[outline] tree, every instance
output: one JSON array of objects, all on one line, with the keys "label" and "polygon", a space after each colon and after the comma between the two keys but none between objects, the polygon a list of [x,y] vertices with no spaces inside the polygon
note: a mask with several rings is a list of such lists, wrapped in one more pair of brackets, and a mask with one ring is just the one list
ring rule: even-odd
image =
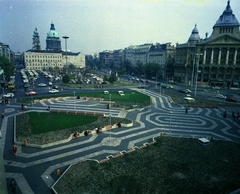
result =
[{"label": "tree", "polygon": [[126,70],[126,73],[127,71],[129,75],[132,69],[132,65],[130,61],[126,59],[125,61],[124,59],[123,66]]},{"label": "tree", "polygon": [[69,70],[69,72],[74,72],[76,68],[73,64],[70,64],[68,68]]},{"label": "tree", "polygon": [[116,73],[111,73],[111,74],[108,80],[110,83],[114,83],[113,82],[118,80],[117,75],[116,77]]},{"label": "tree", "polygon": [[100,60],[98,61],[97,62],[97,68],[100,70],[106,67],[107,66],[103,63],[104,62]]},{"label": "tree", "polygon": [[0,66],[4,71],[4,73],[6,77],[11,77],[9,76],[13,75],[14,67],[13,63],[9,62],[9,61],[5,56],[1,56],[0,59]]},{"label": "tree", "polygon": [[69,75],[67,74],[66,73],[63,77],[63,83],[69,83],[70,79]]}]

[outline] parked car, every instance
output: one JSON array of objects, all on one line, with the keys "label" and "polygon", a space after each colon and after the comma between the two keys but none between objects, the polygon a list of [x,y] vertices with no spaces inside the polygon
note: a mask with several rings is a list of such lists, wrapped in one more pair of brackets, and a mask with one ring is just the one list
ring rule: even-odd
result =
[{"label": "parked car", "polygon": [[215,86],[211,88],[215,90],[220,90],[220,87],[216,86]]},{"label": "parked car", "polygon": [[225,99],[227,97],[221,94],[218,94],[217,93],[216,98]]},{"label": "parked car", "polygon": [[45,85],[47,84],[41,83],[39,84],[38,85],[38,86],[43,87],[47,86]]},{"label": "parked car", "polygon": [[227,101],[230,102],[237,102],[236,98],[232,97],[228,97],[224,99]]},{"label": "parked car", "polygon": [[26,92],[26,96],[36,95],[38,93],[34,91],[28,91],[30,92]]},{"label": "parked car", "polygon": [[59,90],[55,89],[51,89],[53,90],[49,90],[49,93],[59,93]]},{"label": "parked car", "polygon": [[189,92],[185,89],[180,89],[179,92],[187,94]]},{"label": "parked car", "polygon": [[189,89],[186,89],[184,90],[188,93],[189,93],[193,92]]},{"label": "parked car", "polygon": [[8,98],[13,98],[14,96],[14,94],[12,93],[7,93],[3,95],[3,97]]}]

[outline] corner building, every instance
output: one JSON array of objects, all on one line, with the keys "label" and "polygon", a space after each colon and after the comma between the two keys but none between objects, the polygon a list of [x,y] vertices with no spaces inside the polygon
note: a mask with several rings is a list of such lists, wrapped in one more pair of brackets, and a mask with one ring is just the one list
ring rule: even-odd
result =
[{"label": "corner building", "polygon": [[205,39],[200,39],[198,32],[197,25],[193,30],[191,35],[187,43],[183,44],[176,44],[176,58],[175,62],[174,75],[175,79],[184,83],[189,84],[197,80],[199,82],[211,85],[226,86],[238,87],[240,78],[240,33],[239,28],[240,24],[234,14],[232,10],[230,4],[228,0],[226,8],[213,27],[213,32],[209,38],[207,33]]}]

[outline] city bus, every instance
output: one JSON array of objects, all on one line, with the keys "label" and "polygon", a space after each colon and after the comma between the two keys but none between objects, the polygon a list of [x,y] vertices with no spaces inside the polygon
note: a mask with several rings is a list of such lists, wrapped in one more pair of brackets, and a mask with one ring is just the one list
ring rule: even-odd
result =
[{"label": "city bus", "polygon": [[12,79],[8,82],[8,88],[12,90],[15,89],[15,81],[16,80]]}]

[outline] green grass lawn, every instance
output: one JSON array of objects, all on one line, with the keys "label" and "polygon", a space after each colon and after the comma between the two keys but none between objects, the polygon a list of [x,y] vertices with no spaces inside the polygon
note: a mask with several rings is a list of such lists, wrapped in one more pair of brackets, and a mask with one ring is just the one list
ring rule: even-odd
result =
[{"label": "green grass lawn", "polygon": [[60,114],[56,113],[50,113],[33,112],[29,112],[30,119],[30,123],[32,127],[32,133],[35,134],[45,133],[51,131],[55,131],[63,129],[75,127],[88,124],[96,121],[98,118],[97,116],[77,115]]},{"label": "green grass lawn", "polygon": [[[118,94],[118,90],[117,90],[113,92],[110,92],[112,101],[116,101],[129,102],[141,104],[146,102],[150,102],[150,100],[149,96],[147,96],[136,91],[124,91],[125,96],[121,96]],[[79,92],[79,91],[75,93],[75,97],[77,96],[81,96],[81,97],[85,96],[87,97],[102,98],[107,101],[111,99],[110,98],[109,94],[104,94],[103,91],[93,92],[84,92],[84,89],[83,92]],[[65,94],[58,93],[58,94],[51,95],[45,96],[33,96],[33,100],[37,99],[41,99],[53,97],[63,97],[72,96],[73,98],[73,93]],[[19,103],[27,103],[31,102],[32,98],[30,97],[26,97],[28,98],[17,99]]]}]

